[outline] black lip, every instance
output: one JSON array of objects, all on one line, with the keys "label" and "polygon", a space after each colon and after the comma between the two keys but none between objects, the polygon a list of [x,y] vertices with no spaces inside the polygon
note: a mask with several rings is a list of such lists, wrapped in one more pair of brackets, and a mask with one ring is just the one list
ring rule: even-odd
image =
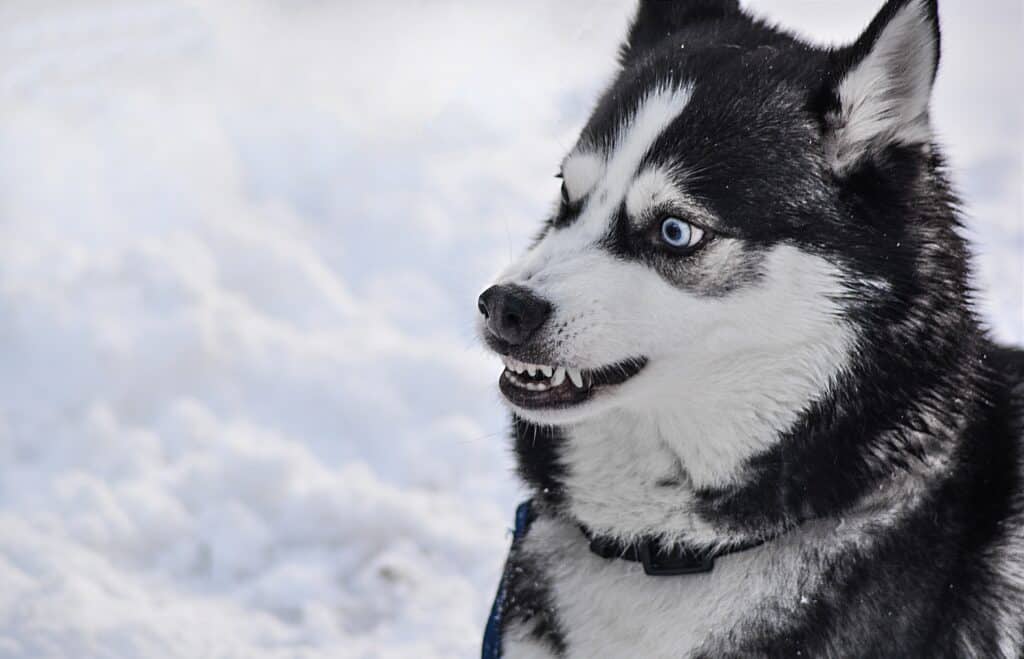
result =
[{"label": "black lip", "polygon": [[528,390],[514,384],[507,369],[503,371],[499,379],[499,388],[506,399],[515,405],[524,409],[561,409],[576,406],[593,397],[600,388],[620,384],[638,374],[647,364],[647,358],[634,358],[597,369],[583,371],[583,388],[577,388],[567,377],[562,385],[543,391]]}]

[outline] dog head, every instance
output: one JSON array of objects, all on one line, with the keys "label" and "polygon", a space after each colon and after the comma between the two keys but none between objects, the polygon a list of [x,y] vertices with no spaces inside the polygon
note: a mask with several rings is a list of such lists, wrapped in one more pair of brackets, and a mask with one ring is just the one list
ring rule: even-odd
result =
[{"label": "dog head", "polygon": [[825,392],[868,332],[882,323],[926,322],[927,312],[910,303],[935,271],[936,241],[957,241],[945,217],[948,206],[931,144],[928,105],[939,57],[939,35],[935,0],[890,0],[855,44],[839,49],[819,49],[750,17],[732,0],[643,1],[620,53],[621,71],[599,101],[577,142],[561,163],[561,198],[533,245],[479,297],[480,331],[486,343],[506,360],[499,387],[517,417],[535,424],[562,426],[597,420],[611,410],[633,412],[669,423],[728,427],[736,459],[750,454],[765,429],[782,431],[804,407]]}]

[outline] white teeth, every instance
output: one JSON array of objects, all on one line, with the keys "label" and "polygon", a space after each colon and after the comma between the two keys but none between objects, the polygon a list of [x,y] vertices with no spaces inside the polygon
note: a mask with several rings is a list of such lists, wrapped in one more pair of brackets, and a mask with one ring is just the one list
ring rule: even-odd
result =
[{"label": "white teeth", "polygon": [[560,386],[565,382],[567,377],[575,387],[582,389],[584,385],[584,379],[582,369],[576,368],[569,368],[561,366],[555,367],[547,365],[527,364],[510,357],[502,357],[503,361],[507,369],[515,374],[527,374],[531,377],[536,377],[538,374],[549,380],[537,382],[525,382],[512,378],[517,384],[531,390],[541,391]]}]

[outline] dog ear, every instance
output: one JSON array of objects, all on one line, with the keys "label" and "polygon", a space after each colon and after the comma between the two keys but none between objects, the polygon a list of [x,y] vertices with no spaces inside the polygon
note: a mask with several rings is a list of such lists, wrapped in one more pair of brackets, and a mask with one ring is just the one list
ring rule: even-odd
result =
[{"label": "dog ear", "polygon": [[846,172],[864,158],[872,156],[893,145],[929,145],[931,138],[929,104],[940,56],[940,37],[937,0],[889,0],[862,35],[849,47],[834,51],[825,113],[826,143],[829,157],[835,170],[840,173]]},{"label": "dog ear", "polygon": [[740,12],[738,0],[640,0],[638,8],[630,27],[625,43],[620,47],[619,56],[620,63],[624,66],[640,54],[652,48],[682,28],[703,20],[713,19]]}]

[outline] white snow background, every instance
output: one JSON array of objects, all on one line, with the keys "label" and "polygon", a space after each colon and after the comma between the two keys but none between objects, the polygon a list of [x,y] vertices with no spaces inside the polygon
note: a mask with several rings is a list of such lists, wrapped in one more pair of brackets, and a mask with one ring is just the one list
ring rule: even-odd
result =
[{"label": "white snow background", "polygon": [[[475,294],[526,242],[557,194],[556,167],[609,74],[631,10],[629,0],[332,2],[327,0],[4,0],[0,16],[0,657],[469,657],[476,650],[508,541],[507,530],[517,497],[495,383],[500,366],[475,345]],[[933,111],[940,138],[946,143],[980,257],[978,282],[986,316],[1003,339],[1024,339],[1024,230],[1021,209],[1022,101],[1021,6],[1018,0],[943,0],[944,58]],[[759,0],[749,4],[805,34],[832,41],[854,37],[881,2],[837,0]]]}]

